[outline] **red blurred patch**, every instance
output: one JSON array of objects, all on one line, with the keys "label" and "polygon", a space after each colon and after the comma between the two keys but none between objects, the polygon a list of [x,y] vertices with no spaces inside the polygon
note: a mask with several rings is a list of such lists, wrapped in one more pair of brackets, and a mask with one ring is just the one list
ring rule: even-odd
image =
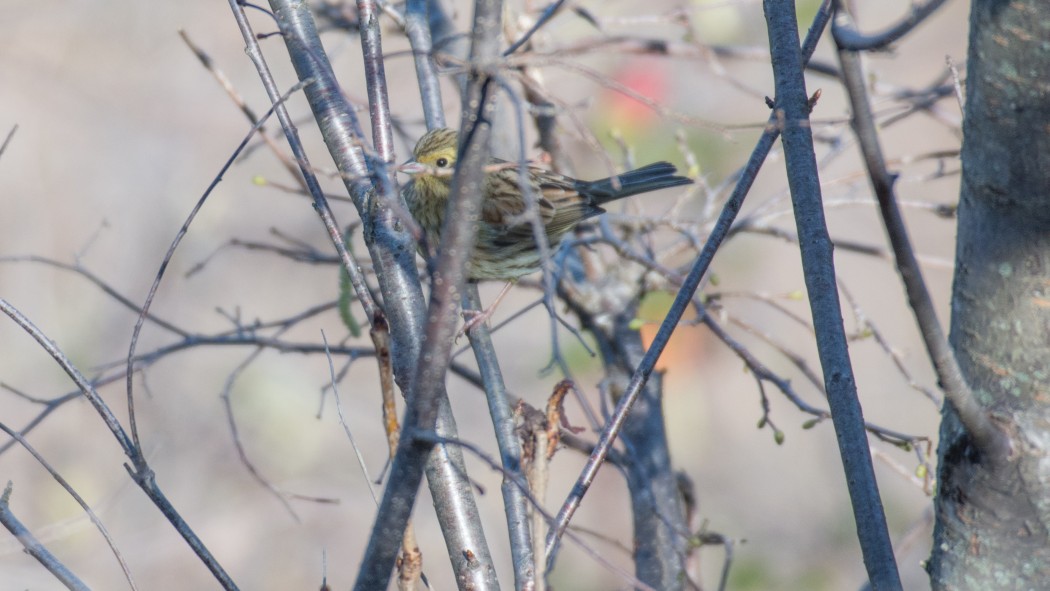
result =
[{"label": "red blurred patch", "polygon": [[[666,67],[658,62],[646,60],[632,62],[613,76],[615,82],[658,104],[662,104],[668,93],[669,82]],[[613,123],[618,126],[639,127],[652,124],[657,117],[657,113],[649,105],[635,97],[608,87],[603,93],[602,100]]]}]

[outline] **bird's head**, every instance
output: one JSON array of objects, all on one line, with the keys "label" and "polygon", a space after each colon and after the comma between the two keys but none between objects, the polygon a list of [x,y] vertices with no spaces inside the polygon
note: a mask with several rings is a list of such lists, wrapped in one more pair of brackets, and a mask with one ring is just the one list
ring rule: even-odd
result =
[{"label": "bird's head", "polygon": [[413,160],[401,165],[398,170],[413,176],[416,183],[420,183],[436,189],[443,187],[447,191],[450,186],[456,161],[458,144],[458,135],[456,131],[448,128],[441,128],[430,131],[419,139],[413,151]]}]

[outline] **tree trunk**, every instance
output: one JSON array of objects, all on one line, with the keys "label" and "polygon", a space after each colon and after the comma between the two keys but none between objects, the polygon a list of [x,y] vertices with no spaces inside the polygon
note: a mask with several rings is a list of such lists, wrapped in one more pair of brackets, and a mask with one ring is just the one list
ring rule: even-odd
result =
[{"label": "tree trunk", "polygon": [[944,406],[939,451],[939,471],[933,551],[928,567],[934,590],[1043,589],[1050,587],[1050,363],[1050,81],[1050,6],[1043,0],[974,0],[971,14],[961,192],[950,338],[964,373],[975,393],[1012,440],[1012,455],[997,462],[972,444],[949,404]]}]

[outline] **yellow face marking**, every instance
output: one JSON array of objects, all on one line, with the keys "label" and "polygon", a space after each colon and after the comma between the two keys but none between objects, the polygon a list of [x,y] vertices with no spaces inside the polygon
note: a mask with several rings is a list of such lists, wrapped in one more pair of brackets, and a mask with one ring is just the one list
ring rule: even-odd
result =
[{"label": "yellow face marking", "polygon": [[413,153],[415,163],[425,166],[429,169],[416,174],[415,182],[420,183],[434,190],[442,185],[446,186],[450,185],[456,161],[458,142],[458,135],[454,130],[443,128],[426,133],[416,144]]}]

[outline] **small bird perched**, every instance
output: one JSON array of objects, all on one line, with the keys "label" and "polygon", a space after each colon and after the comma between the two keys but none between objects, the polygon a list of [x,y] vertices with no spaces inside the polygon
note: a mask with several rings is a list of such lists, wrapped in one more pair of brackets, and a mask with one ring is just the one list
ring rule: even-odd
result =
[{"label": "small bird perched", "polygon": [[[522,192],[520,167],[515,163],[494,158],[490,164],[502,167],[486,173],[479,229],[473,254],[468,263],[468,277],[472,280],[502,280],[512,282],[541,268],[542,263],[532,225],[526,215],[526,197]],[[617,176],[594,181],[582,181],[531,166],[527,167],[527,176],[551,250],[556,250],[564,236],[581,222],[604,212],[603,204],[633,195],[693,183],[690,179],[675,175],[676,168],[668,162],[658,162]],[[413,175],[413,180],[404,186],[403,192],[409,211],[423,230],[427,243],[433,247],[438,244],[451,191],[452,174],[457,158],[458,134],[455,130],[443,128],[430,131],[419,140],[414,149],[414,160],[401,166],[399,170]],[[614,178],[618,179],[619,187],[614,186]]]}]

